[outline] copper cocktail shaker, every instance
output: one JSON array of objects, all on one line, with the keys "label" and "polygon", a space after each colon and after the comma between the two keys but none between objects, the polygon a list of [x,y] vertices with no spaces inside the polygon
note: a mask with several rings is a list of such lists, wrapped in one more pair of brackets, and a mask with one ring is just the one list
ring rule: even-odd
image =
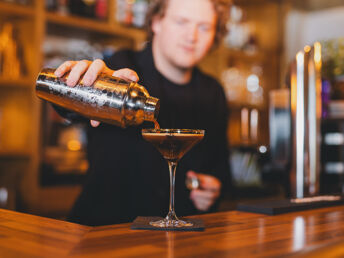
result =
[{"label": "copper cocktail shaker", "polygon": [[54,104],[75,112],[81,115],[89,118],[95,120],[116,125],[124,128],[131,125],[138,125],[145,121],[152,121],[156,120],[159,110],[159,99],[151,97],[145,88],[135,82],[129,82],[119,78],[103,74],[99,75],[97,79],[92,86],[84,86],[81,79],[75,87],[71,87],[67,86],[66,82],[68,75],[60,78],[54,75],[55,69],[44,68],[39,74],[36,83],[36,92],[37,96]]}]

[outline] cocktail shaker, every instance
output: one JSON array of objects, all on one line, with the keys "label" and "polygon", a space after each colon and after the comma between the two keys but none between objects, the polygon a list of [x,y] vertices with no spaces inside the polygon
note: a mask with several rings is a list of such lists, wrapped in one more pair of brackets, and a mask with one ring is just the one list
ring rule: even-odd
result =
[{"label": "cocktail shaker", "polygon": [[138,125],[145,121],[155,121],[159,111],[159,99],[151,97],[145,88],[135,82],[131,82],[115,77],[103,74],[100,74],[92,86],[84,86],[81,79],[75,87],[69,87],[66,83],[68,74],[60,78],[54,75],[55,69],[44,68],[39,74],[36,83],[36,93],[38,97],[61,107],[79,114],[90,119],[112,124],[119,126],[124,128],[131,125]]}]

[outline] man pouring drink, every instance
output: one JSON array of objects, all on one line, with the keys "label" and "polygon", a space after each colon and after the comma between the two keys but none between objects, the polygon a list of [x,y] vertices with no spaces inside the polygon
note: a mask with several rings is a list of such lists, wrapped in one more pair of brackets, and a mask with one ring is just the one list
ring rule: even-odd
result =
[{"label": "man pouring drink", "polygon": [[[85,86],[91,86],[101,73],[116,76],[126,80],[138,81],[145,86],[150,95],[160,99],[160,110],[157,120],[161,128],[180,129],[178,128],[206,130],[203,140],[186,153],[179,162],[176,177],[175,209],[179,216],[191,215],[196,213],[216,210],[220,196],[229,182],[229,166],[226,134],[228,117],[227,104],[222,87],[216,80],[200,71],[196,66],[219,41],[225,32],[226,17],[228,13],[228,4],[222,0],[158,0],[152,1],[147,24],[149,40],[144,49],[138,52],[126,50],[120,51],[106,60],[82,61],[66,61],[55,71],[55,75],[60,77],[68,73],[67,86],[74,87],[81,78]],[[105,225],[132,221],[136,216],[163,216],[167,214],[169,194],[167,164],[159,152],[148,142],[143,139],[141,131],[152,127],[152,123],[146,122],[138,126],[122,128],[92,120],[88,130],[88,147],[89,171],[84,187],[71,212],[68,220],[87,225]],[[184,181],[189,178],[199,178],[199,188],[188,190]],[[67,118],[74,118],[75,114],[61,110],[57,110]]]}]

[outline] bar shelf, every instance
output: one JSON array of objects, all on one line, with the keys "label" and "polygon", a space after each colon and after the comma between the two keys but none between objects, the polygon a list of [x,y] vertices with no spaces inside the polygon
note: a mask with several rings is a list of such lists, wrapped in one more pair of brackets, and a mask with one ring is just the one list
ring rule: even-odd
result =
[{"label": "bar shelf", "polygon": [[140,29],[129,27],[124,26],[117,23],[111,23],[104,21],[100,21],[93,19],[70,15],[63,15],[53,12],[46,12],[46,20],[48,24],[52,24],[65,26],[68,28],[72,28],[81,29],[86,31],[90,31],[107,35],[111,36],[115,36],[124,37],[137,41],[143,41],[146,35],[144,31]]},{"label": "bar shelf", "polygon": [[24,88],[31,89],[33,85],[33,80],[27,77],[21,78],[17,78],[15,79],[3,77],[0,76],[0,88]]},{"label": "bar shelf", "polygon": [[0,2],[0,12],[1,16],[4,15],[8,16],[23,17],[23,16],[28,17],[34,17],[35,11],[34,13],[34,8],[31,6],[29,6],[17,4],[2,2]]}]

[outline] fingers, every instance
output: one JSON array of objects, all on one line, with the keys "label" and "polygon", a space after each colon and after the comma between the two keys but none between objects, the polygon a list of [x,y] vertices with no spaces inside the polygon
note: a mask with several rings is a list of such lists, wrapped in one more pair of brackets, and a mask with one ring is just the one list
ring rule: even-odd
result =
[{"label": "fingers", "polygon": [[197,175],[200,182],[200,186],[203,190],[204,189],[211,191],[218,191],[221,189],[221,185],[222,185],[220,181],[215,177],[208,175],[203,174],[199,174]]},{"label": "fingers", "polygon": [[67,85],[73,87],[76,85],[82,75],[85,73],[89,66],[91,62],[87,60],[81,60],[83,61],[78,61],[73,67],[71,70],[70,74],[68,76],[67,81]]},{"label": "fingers", "polygon": [[193,202],[195,206],[198,210],[205,211],[207,211],[215,202],[215,201],[219,195],[219,193],[216,193],[211,191],[197,190],[193,190],[190,194],[190,198]]},{"label": "fingers", "polygon": [[90,120],[90,123],[92,127],[98,127],[100,124],[100,122],[95,120]]},{"label": "fingers", "polygon": [[212,206],[212,202],[209,200],[199,200],[198,202],[194,203],[194,204],[196,208],[197,209],[201,211],[208,211],[211,206]]},{"label": "fingers", "polygon": [[91,86],[97,78],[100,73],[106,73],[110,75],[114,72],[114,71],[106,67],[105,63],[101,59],[97,59],[93,61],[84,75],[82,80],[84,85],[87,86]]},{"label": "fingers", "polygon": [[190,197],[192,200],[201,199],[214,200],[219,196],[220,192],[218,191],[211,191],[196,189],[195,189],[190,192]]},{"label": "fingers", "polygon": [[197,177],[197,180],[198,178],[200,184],[200,188],[204,190],[215,191],[220,191],[222,185],[220,181],[216,177],[209,175],[198,173],[195,172],[191,170],[189,171],[188,171],[186,175],[188,178]]},{"label": "fingers", "polygon": [[65,73],[69,72],[76,63],[76,61],[67,61],[62,64],[56,69],[54,74],[59,77],[62,77]]},{"label": "fingers", "polygon": [[136,82],[140,79],[139,78],[136,72],[130,69],[126,68],[115,71],[112,75],[114,75],[113,76],[121,78],[125,80],[128,80]]},{"label": "fingers", "polygon": [[197,209],[202,211],[206,211],[214,204],[216,200],[220,195],[221,186],[221,182],[215,177],[209,175],[198,173],[195,172],[190,170],[191,171],[188,171],[186,175],[188,178],[191,177],[197,177],[200,183],[200,188],[192,190],[190,193],[190,198],[194,204]]},{"label": "fingers", "polygon": [[82,82],[86,86],[91,86],[95,81],[100,73],[103,73],[121,78],[127,80],[138,82],[139,78],[136,72],[130,69],[126,68],[115,71],[108,68],[102,60],[97,59],[92,62],[87,60],[77,61],[66,61],[55,70],[55,75],[60,77],[69,72],[70,72],[67,79],[67,85],[73,87],[74,87],[82,76],[84,74]]}]

